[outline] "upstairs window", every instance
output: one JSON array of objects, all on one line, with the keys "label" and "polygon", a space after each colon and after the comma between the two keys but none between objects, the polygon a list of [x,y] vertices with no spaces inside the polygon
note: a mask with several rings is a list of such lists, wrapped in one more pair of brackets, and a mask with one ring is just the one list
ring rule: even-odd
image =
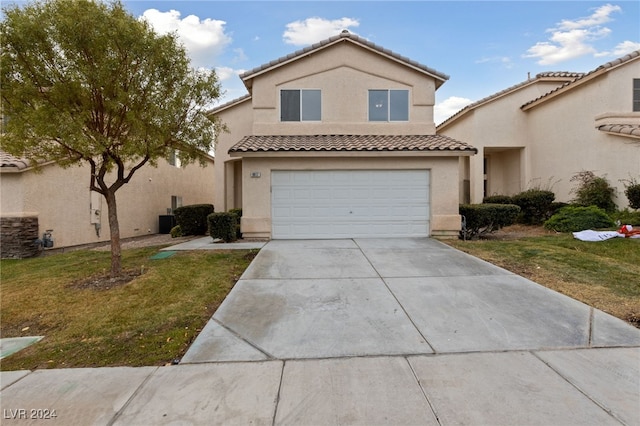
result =
[{"label": "upstairs window", "polygon": [[281,121],[286,122],[295,121],[321,121],[321,90],[309,89],[295,90],[287,89],[280,91],[280,95]]},{"label": "upstairs window", "polygon": [[633,79],[633,111],[636,112],[640,112],[640,79]]},{"label": "upstairs window", "polygon": [[409,90],[369,90],[369,121],[409,121]]}]

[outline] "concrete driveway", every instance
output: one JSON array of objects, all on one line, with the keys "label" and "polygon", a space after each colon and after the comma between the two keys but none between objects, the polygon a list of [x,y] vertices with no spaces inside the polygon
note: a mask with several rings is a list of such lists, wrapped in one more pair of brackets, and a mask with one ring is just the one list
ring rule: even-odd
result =
[{"label": "concrete driveway", "polygon": [[54,409],[57,417],[46,424],[160,425],[164,424],[351,425],[552,425],[640,425],[640,331],[611,316],[430,239],[359,240],[271,241],[265,245],[178,365],[161,367],[46,370],[1,373],[3,424],[29,424],[43,421],[29,416]]},{"label": "concrete driveway", "polygon": [[632,346],[640,346],[640,331],[620,320],[500,268],[454,249],[438,241],[426,239],[376,239],[300,241],[278,240],[269,242],[260,252],[183,359],[183,363],[269,359],[301,359],[363,356],[432,354]]}]

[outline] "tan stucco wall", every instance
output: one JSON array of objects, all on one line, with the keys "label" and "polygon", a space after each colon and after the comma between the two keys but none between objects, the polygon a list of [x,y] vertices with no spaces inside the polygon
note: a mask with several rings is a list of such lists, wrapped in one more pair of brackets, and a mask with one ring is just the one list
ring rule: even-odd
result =
[{"label": "tan stucco wall", "polygon": [[618,193],[617,203],[620,208],[628,207],[628,201],[624,193],[624,185],[620,180],[640,177],[640,140],[608,134],[595,129],[596,117],[606,112],[611,112],[630,115],[629,119],[640,125],[640,113],[631,114],[632,104],[632,79],[640,77],[640,59],[632,63],[608,72],[603,76],[542,104],[526,112],[530,125],[529,159],[531,179],[539,178],[544,181],[551,179],[557,183],[552,187],[558,201],[570,201],[574,196],[570,191],[575,188],[575,182],[570,181],[571,177],[581,171],[592,171],[597,175],[606,177],[610,184],[616,188]]},{"label": "tan stucco wall", "polygon": [[[47,229],[52,229],[56,248],[109,240],[109,232],[106,201],[101,199],[102,208],[100,237],[97,236],[95,226],[91,224],[89,180],[89,168],[85,166],[63,169],[55,165],[44,166],[38,174],[32,170],[20,173],[19,183],[12,174],[4,173],[0,174],[2,185],[2,216],[20,215],[28,212],[37,214],[39,221],[40,235]],[[130,183],[121,188],[117,193],[118,211],[121,238],[158,233],[158,215],[164,215],[171,206],[171,195],[182,196],[183,205],[202,203],[213,203],[214,195],[214,171],[211,162],[205,169],[196,164],[181,168],[172,166],[162,159],[158,167],[144,167],[136,172]]]},{"label": "tan stucco wall", "polygon": [[[483,196],[483,158],[488,155],[490,164],[493,156],[493,165],[504,164],[508,159],[505,154],[492,152],[491,148],[509,147],[523,148],[518,155],[512,150],[508,155],[517,155],[521,172],[519,190],[513,180],[515,171],[513,162],[508,162],[508,169],[488,173],[489,185],[489,195],[502,192],[508,195],[533,187],[552,188],[558,201],[570,201],[573,196],[570,192],[574,185],[570,180],[574,174],[583,170],[591,170],[600,175],[606,175],[609,181],[619,192],[618,203],[620,207],[627,207],[623,184],[618,180],[640,175],[640,145],[628,138],[609,135],[595,129],[595,117],[609,111],[629,113],[631,109],[632,79],[640,77],[640,60],[633,63],[608,72],[605,76],[547,101],[528,111],[522,111],[521,106],[559,86],[561,82],[536,82],[479,106],[455,120],[440,127],[437,132],[469,143],[478,149],[478,154],[469,160],[469,170],[465,170],[464,161],[460,162],[461,175],[469,172],[471,183],[471,203],[481,203]],[[640,114],[635,113],[636,120],[640,120]],[[500,182],[494,182],[498,179],[507,179]]]},{"label": "tan stucco wall", "polygon": [[[457,157],[421,157],[413,156],[349,158],[329,156],[321,157],[265,157],[257,158],[247,157],[243,158],[243,196],[252,202],[245,202],[242,220],[242,232],[247,237],[271,237],[271,170],[359,170],[410,169],[430,169],[431,186],[430,190],[431,220],[431,235],[454,235],[460,228],[460,217],[458,213],[458,199],[457,184],[458,180]],[[260,172],[260,178],[250,178],[251,172]]]},{"label": "tan stucco wall", "polygon": [[[347,42],[336,45],[299,59],[292,63],[255,77],[252,88],[254,115],[253,134],[259,135],[324,134],[434,134],[433,107],[435,100],[435,80],[429,76]],[[280,122],[279,94],[281,89],[320,89],[322,94],[322,122]],[[373,123],[368,121],[368,89],[409,89],[409,122],[379,122]]]},{"label": "tan stucco wall", "polygon": [[241,200],[234,200],[239,195],[238,192],[234,187],[234,172],[230,162],[241,161],[238,159],[231,159],[228,153],[229,148],[238,142],[243,137],[251,134],[253,114],[251,98],[234,107],[223,111],[216,115],[226,126],[228,131],[220,134],[216,145],[215,154],[215,186],[216,184],[214,206],[216,211],[226,211],[241,204]]}]

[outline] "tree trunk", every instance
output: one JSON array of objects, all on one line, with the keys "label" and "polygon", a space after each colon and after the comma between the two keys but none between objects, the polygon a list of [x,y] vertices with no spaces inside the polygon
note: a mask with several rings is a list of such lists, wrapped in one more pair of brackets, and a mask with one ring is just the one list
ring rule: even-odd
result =
[{"label": "tree trunk", "polygon": [[120,276],[122,272],[121,255],[121,246],[117,210],[117,206],[115,194],[115,191],[109,190],[105,195],[108,211],[108,218],[110,231],[111,245],[111,267],[110,276],[113,278]]}]

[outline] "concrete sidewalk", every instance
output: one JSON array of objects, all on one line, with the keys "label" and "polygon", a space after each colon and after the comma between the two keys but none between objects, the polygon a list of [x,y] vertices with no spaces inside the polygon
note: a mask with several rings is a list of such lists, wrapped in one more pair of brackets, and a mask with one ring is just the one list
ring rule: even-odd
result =
[{"label": "concrete sidewalk", "polygon": [[328,424],[492,424],[564,424],[640,424],[640,330],[602,312],[430,239],[271,241],[264,246],[178,366],[165,367],[44,370],[1,373],[2,424],[28,424],[56,410],[52,424],[286,424],[305,425]]}]

